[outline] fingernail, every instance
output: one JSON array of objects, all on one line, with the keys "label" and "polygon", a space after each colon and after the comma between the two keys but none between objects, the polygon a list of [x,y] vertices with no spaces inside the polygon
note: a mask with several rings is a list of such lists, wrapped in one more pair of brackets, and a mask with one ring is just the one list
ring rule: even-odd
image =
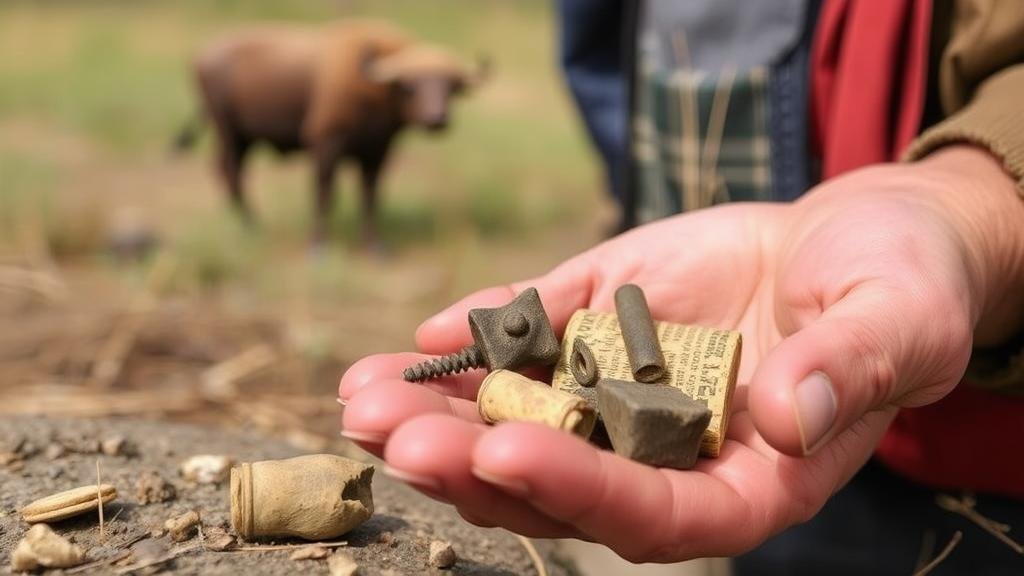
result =
[{"label": "fingernail", "polygon": [[359,431],[349,430],[347,429],[340,432],[341,436],[354,441],[361,442],[379,444],[384,444],[388,438],[385,434],[377,432]]},{"label": "fingernail", "polygon": [[438,479],[429,476],[397,469],[385,464],[382,468],[383,473],[392,478],[411,485],[419,490],[435,499],[447,503],[451,503],[442,494],[443,487]]},{"label": "fingernail", "polygon": [[347,405],[347,401],[340,397],[338,397],[337,399],[336,397],[336,402],[342,406],[346,406]]},{"label": "fingernail", "polygon": [[804,455],[809,455],[813,453],[819,448],[835,421],[837,409],[837,402],[832,384],[828,376],[821,372],[814,372],[797,384],[794,390],[794,399],[796,418]]},{"label": "fingernail", "polygon": [[510,478],[489,472],[473,466],[471,470],[475,477],[485,482],[496,486],[504,491],[521,498],[525,498],[529,497],[530,493],[528,485],[521,479]]}]

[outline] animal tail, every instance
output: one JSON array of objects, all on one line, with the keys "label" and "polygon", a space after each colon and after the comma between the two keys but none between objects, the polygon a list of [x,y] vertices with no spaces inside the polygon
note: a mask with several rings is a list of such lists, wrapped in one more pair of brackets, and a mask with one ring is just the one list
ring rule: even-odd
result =
[{"label": "animal tail", "polygon": [[175,155],[183,153],[194,147],[205,126],[205,120],[202,114],[196,113],[184,123],[175,137],[172,144],[172,153]]}]

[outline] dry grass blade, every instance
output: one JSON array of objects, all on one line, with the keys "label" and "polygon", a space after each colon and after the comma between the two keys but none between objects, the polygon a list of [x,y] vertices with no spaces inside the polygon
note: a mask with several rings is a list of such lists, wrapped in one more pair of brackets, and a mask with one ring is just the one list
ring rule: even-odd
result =
[{"label": "dry grass blade", "polygon": [[531,559],[539,576],[547,576],[548,574],[543,560],[533,544],[529,539],[521,535],[517,534],[515,535]]},{"label": "dry grass blade", "polygon": [[96,477],[97,499],[97,504],[99,520],[99,541],[102,543],[105,539],[104,513],[103,502],[103,497],[101,487],[102,483],[101,478],[100,461],[97,457],[95,464],[96,464]]},{"label": "dry grass blade", "polygon": [[204,371],[201,376],[202,388],[203,395],[212,399],[226,399],[238,395],[237,383],[272,365],[276,358],[276,354],[270,346],[260,343],[214,365]]},{"label": "dry grass blade", "polygon": [[1006,535],[1010,530],[1010,526],[992,520],[978,513],[974,508],[975,502],[973,497],[966,495],[959,499],[947,495],[941,494],[936,497],[936,504],[946,510],[962,515],[976,524],[990,534],[1004,543],[1019,554],[1024,555],[1024,546]]},{"label": "dry grass blade", "polygon": [[339,541],[337,542],[324,543],[296,544],[270,545],[260,546],[238,546],[224,551],[227,552],[250,552],[267,551],[290,550],[302,548],[318,547],[327,548],[335,548],[347,546],[347,541]]},{"label": "dry grass blade", "polygon": [[147,275],[145,289],[131,304],[128,312],[115,327],[94,361],[88,381],[89,386],[102,389],[110,387],[117,379],[147,317],[156,306],[159,294],[173,275],[176,265],[176,259],[166,252],[159,256]]},{"label": "dry grass blade", "polygon": [[718,157],[724,132],[724,128],[733,84],[735,80],[736,72],[735,67],[729,66],[723,70],[714,94],[704,145],[702,157],[702,192],[701,207],[712,205],[714,195],[718,188],[719,180],[717,169]]},{"label": "dry grass blade", "polygon": [[24,386],[17,391],[0,395],[0,414],[11,415],[34,415],[96,417],[102,416],[181,413],[197,409],[204,404],[198,392],[155,389],[134,391],[124,390],[113,392],[89,390],[77,386],[55,385]]},{"label": "dry grass blade", "polygon": [[913,576],[925,576],[949,556],[949,555],[958,544],[962,538],[962,532],[956,531],[950,541],[938,555],[924,566],[913,573]]},{"label": "dry grass blade", "polygon": [[700,155],[699,151],[700,131],[700,118],[697,99],[696,89],[687,84],[693,80],[689,49],[684,31],[678,29],[672,37],[672,42],[677,64],[685,74],[686,82],[680,87],[681,103],[680,120],[681,118],[680,163],[681,167],[680,180],[682,192],[682,209],[685,211],[699,208],[700,196]]}]

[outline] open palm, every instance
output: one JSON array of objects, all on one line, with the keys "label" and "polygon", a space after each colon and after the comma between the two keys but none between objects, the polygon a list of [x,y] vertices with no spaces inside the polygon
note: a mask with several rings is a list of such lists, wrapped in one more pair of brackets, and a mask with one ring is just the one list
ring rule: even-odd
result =
[{"label": "open palm", "polygon": [[526,287],[535,286],[558,333],[578,308],[612,310],[614,289],[627,282],[642,286],[656,319],[740,330],[744,337],[742,363],[727,438],[718,459],[702,459],[692,471],[657,469],[632,462],[564,433],[533,424],[510,423],[488,428],[479,421],[474,402],[482,374],[477,371],[419,385],[402,382],[401,370],[424,356],[410,353],[371,356],[354,365],[341,380],[344,434],[386,459],[391,473],[434,497],[452,502],[468,521],[543,537],[575,537],[598,541],[632,561],[673,561],[693,557],[742,553],[782,529],[811,517],[867,460],[899,406],[929,403],[948,393],[961,378],[969,356],[978,311],[962,240],[934,206],[893,182],[892,166],[858,172],[820,188],[799,203],[734,205],[697,212],[652,224],[615,238],[533,280],[477,292],[423,324],[416,335],[423,354],[446,354],[472,342],[465,316],[469,308],[501,306]]}]

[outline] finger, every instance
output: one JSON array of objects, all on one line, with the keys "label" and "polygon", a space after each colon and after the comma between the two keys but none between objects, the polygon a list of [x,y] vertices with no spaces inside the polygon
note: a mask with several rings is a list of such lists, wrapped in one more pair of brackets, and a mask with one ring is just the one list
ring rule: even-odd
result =
[{"label": "finger", "polygon": [[454,416],[470,422],[481,423],[475,402],[457,398],[451,398],[420,385],[397,380],[383,380],[366,386],[350,400],[343,413],[341,435],[357,442],[365,449],[378,455],[392,432],[404,422],[423,414],[441,414]]},{"label": "finger", "polygon": [[[388,379],[399,380],[403,379],[402,372],[408,367],[434,357],[416,353],[394,353],[368,356],[356,362],[344,374],[339,384],[339,397],[345,404],[361,389],[371,383]],[[418,384],[450,396],[472,400],[476,400],[476,394],[483,376],[482,371],[473,371],[446,376]]]},{"label": "finger", "polygon": [[556,332],[561,334],[573,312],[586,306],[589,301],[595,273],[589,255],[583,254],[564,263],[545,275],[531,280],[482,290],[470,295],[424,322],[416,332],[417,347],[423,352],[431,354],[446,354],[472,343],[472,338],[467,320],[468,311],[475,308],[491,308],[505,305],[527,288],[533,287],[537,289],[546,312]]},{"label": "finger", "polygon": [[789,455],[811,455],[837,434],[863,417],[866,412],[894,405],[908,405],[937,400],[956,384],[965,369],[970,346],[958,351],[950,343],[971,338],[967,321],[959,322],[950,307],[923,306],[917,297],[902,291],[861,288],[849,294],[815,320],[784,340],[762,360],[755,371],[749,390],[749,409],[758,431],[775,448]]},{"label": "finger", "polygon": [[[540,425],[513,423],[500,426],[484,434],[473,452],[473,470],[477,476],[513,495],[526,499],[538,510],[556,520],[576,526],[595,540],[609,546],[626,559],[637,562],[675,560],[692,555],[736,552],[752,545],[764,522],[758,522],[742,498],[726,484],[704,473],[666,471],[646,466],[594,448],[576,437]],[[772,473],[767,462],[748,450],[745,458],[757,460],[756,466],[737,466],[744,473]],[[729,450],[746,450],[733,441]],[[728,458],[728,451],[723,451],[722,458]]]},{"label": "finger", "polygon": [[433,414],[418,417],[402,425],[391,436],[384,452],[389,468],[388,473],[431,496],[453,503],[464,517],[475,523],[486,526],[499,525],[526,536],[548,538],[576,537],[581,535],[574,528],[553,520],[534,510],[527,504],[474,477],[470,470],[473,447],[486,428],[449,416]]}]

